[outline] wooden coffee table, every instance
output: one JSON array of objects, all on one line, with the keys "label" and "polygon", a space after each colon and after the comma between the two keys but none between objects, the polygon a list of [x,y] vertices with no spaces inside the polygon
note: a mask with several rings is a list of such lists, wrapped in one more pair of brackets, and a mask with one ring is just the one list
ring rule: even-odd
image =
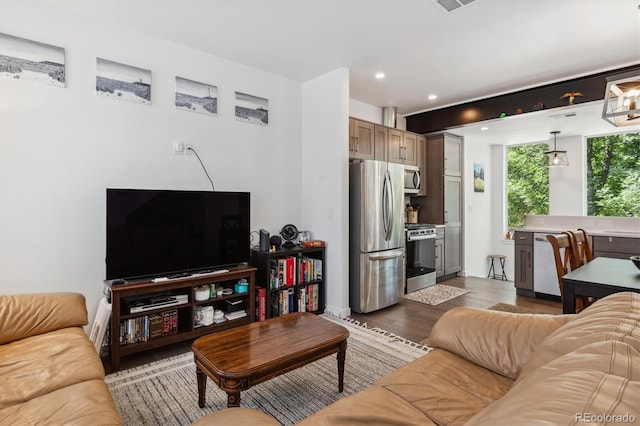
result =
[{"label": "wooden coffee table", "polygon": [[228,396],[228,407],[236,407],[240,405],[240,392],[267,380],[337,352],[338,376],[338,391],[343,392],[344,367],[348,333],[346,328],[309,312],[290,314],[233,328],[199,338],[192,345],[195,359],[198,388],[198,402],[201,409],[205,404],[206,380],[208,375]]}]

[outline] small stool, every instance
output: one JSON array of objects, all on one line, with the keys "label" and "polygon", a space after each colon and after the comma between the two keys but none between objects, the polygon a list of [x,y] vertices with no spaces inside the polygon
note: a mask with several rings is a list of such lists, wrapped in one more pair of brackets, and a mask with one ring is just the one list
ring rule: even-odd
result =
[{"label": "small stool", "polygon": [[[491,262],[489,270],[487,277],[488,278],[492,276],[493,279],[497,279],[508,281],[508,279],[505,273],[504,267],[505,267],[506,255],[491,254],[487,256]],[[494,263],[494,259],[498,259],[501,267],[501,275],[497,278],[496,273],[496,269]]]}]

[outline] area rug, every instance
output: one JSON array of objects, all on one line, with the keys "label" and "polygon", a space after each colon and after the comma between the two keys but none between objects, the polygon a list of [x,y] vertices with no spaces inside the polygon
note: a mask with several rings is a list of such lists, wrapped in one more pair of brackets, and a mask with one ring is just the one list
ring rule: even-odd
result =
[{"label": "area rug", "polygon": [[[336,401],[366,388],[378,379],[430,351],[430,347],[415,343],[380,329],[371,329],[354,321],[344,320],[324,315],[328,319],[344,326],[350,331],[347,346],[343,393],[339,393],[336,356],[332,355],[253,387],[241,394],[241,406],[258,409],[271,415],[283,425],[292,425]],[[187,425],[209,413],[226,408],[227,395],[208,379],[205,408],[199,409],[195,368],[192,352],[108,375],[105,379],[125,425]]]},{"label": "area rug", "polygon": [[470,291],[460,288],[438,284],[437,284],[432,286],[407,294],[404,297],[411,300],[431,305],[437,305],[444,302],[467,293]]}]

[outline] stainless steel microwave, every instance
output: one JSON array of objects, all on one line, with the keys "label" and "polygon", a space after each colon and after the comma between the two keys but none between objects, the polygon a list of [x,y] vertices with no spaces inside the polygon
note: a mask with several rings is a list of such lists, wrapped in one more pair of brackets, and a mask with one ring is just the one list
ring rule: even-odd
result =
[{"label": "stainless steel microwave", "polygon": [[419,167],[404,165],[404,194],[416,194],[420,191],[422,182],[421,181],[421,176]]}]

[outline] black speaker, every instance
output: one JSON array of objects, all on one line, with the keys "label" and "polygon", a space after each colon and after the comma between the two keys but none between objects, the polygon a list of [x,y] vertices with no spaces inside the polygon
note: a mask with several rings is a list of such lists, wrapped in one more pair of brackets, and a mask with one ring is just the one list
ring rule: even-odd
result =
[{"label": "black speaker", "polygon": [[281,246],[282,242],[282,240],[280,236],[276,235],[270,237],[270,245],[275,247],[278,248]]},{"label": "black speaker", "polygon": [[260,251],[267,252],[269,251],[269,247],[270,235],[266,230],[262,229],[261,228],[259,232],[260,236],[260,243],[259,248],[260,246]]}]

